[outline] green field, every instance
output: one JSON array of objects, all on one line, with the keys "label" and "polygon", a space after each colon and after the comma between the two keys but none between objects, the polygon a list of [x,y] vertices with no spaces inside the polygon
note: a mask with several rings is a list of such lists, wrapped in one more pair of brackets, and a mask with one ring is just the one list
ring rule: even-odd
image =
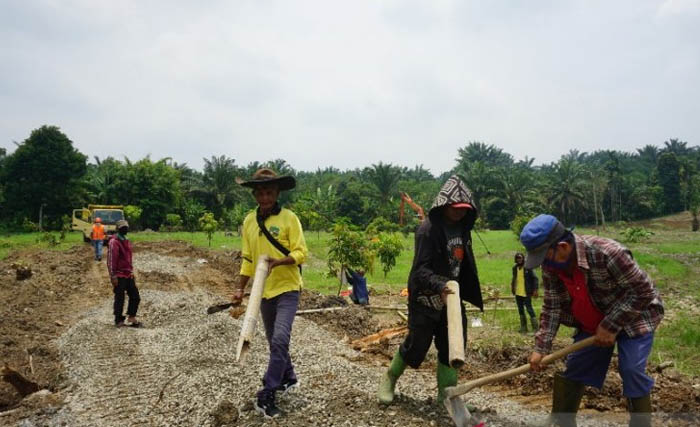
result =
[{"label": "green field", "polygon": [[[643,269],[649,273],[661,291],[668,315],[657,332],[652,362],[673,360],[680,371],[693,375],[700,375],[700,324],[698,320],[700,301],[700,233],[655,230],[655,234],[647,242],[628,244]],[[497,291],[502,295],[510,295],[509,286],[514,253],[522,249],[511,231],[483,231],[481,236],[490,251],[490,256],[475,234],[473,244],[484,294]],[[327,276],[327,249],[328,233],[306,233],[310,255],[304,267],[305,287],[325,293],[337,293],[339,284],[338,280]],[[405,287],[413,255],[413,236],[404,237],[404,248],[395,267],[385,278],[378,263],[374,272],[368,274],[368,283],[373,290],[380,293],[390,291],[395,293]],[[29,233],[0,236],[0,258],[5,258],[11,250],[33,248],[66,249],[76,244],[82,244],[80,233],[69,233],[65,241],[53,248],[44,242],[37,242],[40,233]],[[133,241],[183,240],[203,249],[209,246],[205,233],[174,232],[170,233],[130,233]],[[496,322],[505,333],[500,339],[523,342],[523,338],[517,334],[518,316],[514,311],[504,311],[496,313],[490,312],[484,314],[488,322]],[[238,236],[225,236],[223,232],[214,234],[210,250],[231,250],[240,249],[241,242]],[[603,236],[620,239],[619,230],[611,228]],[[535,310],[539,313],[542,298],[534,299]],[[594,230],[576,230],[582,234],[594,234]],[[567,328],[560,330],[559,336],[566,336],[569,332]],[[513,306],[513,302],[507,301],[499,304]],[[688,304],[696,308],[689,311]]]}]

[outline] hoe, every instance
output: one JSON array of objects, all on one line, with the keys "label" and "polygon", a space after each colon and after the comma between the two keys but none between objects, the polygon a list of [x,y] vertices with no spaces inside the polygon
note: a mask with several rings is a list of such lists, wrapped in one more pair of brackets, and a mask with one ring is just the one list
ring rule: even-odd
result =
[{"label": "hoe", "polygon": [[[467,393],[477,387],[513,377],[530,371],[530,365],[526,364],[519,367],[473,380],[466,383],[445,389],[446,397],[444,401],[447,410],[457,427],[472,427],[472,423],[471,416],[464,403],[459,396]],[[542,358],[541,365],[543,366],[562,358],[571,353],[580,350],[593,344],[595,337],[590,337],[577,342],[565,348],[552,353]]]}]

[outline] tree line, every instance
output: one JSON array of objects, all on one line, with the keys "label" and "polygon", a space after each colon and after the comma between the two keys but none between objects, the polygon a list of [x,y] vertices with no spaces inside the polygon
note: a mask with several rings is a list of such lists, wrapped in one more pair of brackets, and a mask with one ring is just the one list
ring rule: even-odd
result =
[{"label": "tree line", "polygon": [[[260,167],[270,167],[278,173],[293,175],[297,180],[297,189],[283,193],[281,202],[296,211],[306,229],[318,231],[331,229],[338,222],[364,228],[373,222],[398,229],[400,192],[406,192],[427,211],[444,180],[451,174],[458,174],[472,190],[480,215],[478,227],[506,229],[540,212],[554,213],[568,225],[589,225],[648,218],[690,209],[696,219],[700,202],[700,148],[677,139],[669,139],[659,146],[647,145],[632,152],[601,150],[589,153],[572,150],[549,164],[535,165],[532,158],[518,160],[497,146],[474,141],[459,149],[452,169],[435,175],[421,165],[410,168],[381,162],[365,167],[342,171],[331,166],[310,171],[296,170],[283,159],[239,165],[234,158],[222,155],[205,158],[202,171],[168,158],[155,160],[148,157],[138,160],[95,157],[91,159],[77,150],[68,136],[55,126],[43,126],[35,130],[10,154],[0,148],[0,225],[7,231],[23,230],[41,223],[45,229],[59,229],[72,210],[91,203],[126,205],[126,214],[137,228],[197,230],[203,213],[211,213],[221,229],[235,230],[255,203],[250,192],[235,183],[236,176],[249,177]],[[418,221],[409,209],[404,230],[412,230]]]}]

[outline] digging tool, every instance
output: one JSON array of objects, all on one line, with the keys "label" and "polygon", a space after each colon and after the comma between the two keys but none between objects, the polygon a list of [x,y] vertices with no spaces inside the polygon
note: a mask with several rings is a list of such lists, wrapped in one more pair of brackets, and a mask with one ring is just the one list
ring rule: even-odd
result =
[{"label": "digging tool", "polygon": [[237,304],[231,303],[222,303],[224,304],[213,305],[215,306],[210,306],[207,310],[207,314],[213,314],[227,309],[234,306],[234,305],[238,305],[241,303],[235,303]]},{"label": "digging tool", "polygon": [[[452,387],[447,387],[445,390],[446,397],[444,401],[447,410],[457,427],[471,427],[471,416],[464,403],[459,396],[467,393],[477,387],[513,377],[530,371],[530,364],[528,363],[519,367],[473,380],[463,384]],[[587,347],[593,344],[595,340],[593,336],[577,342],[565,348],[552,353],[542,358],[540,365],[544,366],[554,361],[558,360],[571,353]]]}]

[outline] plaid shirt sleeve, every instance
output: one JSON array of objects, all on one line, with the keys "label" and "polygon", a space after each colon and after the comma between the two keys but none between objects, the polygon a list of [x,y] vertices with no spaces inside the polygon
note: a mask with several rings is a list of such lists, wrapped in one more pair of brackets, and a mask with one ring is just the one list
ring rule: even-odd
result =
[{"label": "plaid shirt sleeve", "polygon": [[534,351],[543,354],[547,354],[551,352],[552,344],[553,340],[557,333],[560,324],[575,325],[575,320],[569,311],[564,309],[565,305],[570,304],[570,298],[565,286],[557,276],[548,272],[543,269],[542,278],[542,285],[544,292],[543,305],[540,318],[540,325],[539,329],[535,335],[535,346]]},{"label": "plaid shirt sleeve", "polygon": [[633,259],[630,251],[621,246],[617,246],[615,250],[609,252],[606,267],[611,277],[619,288],[623,288],[625,292],[622,297],[614,303],[600,325],[611,332],[616,333],[639,318],[642,312],[647,309],[656,296],[653,284],[649,277],[637,264]]}]

